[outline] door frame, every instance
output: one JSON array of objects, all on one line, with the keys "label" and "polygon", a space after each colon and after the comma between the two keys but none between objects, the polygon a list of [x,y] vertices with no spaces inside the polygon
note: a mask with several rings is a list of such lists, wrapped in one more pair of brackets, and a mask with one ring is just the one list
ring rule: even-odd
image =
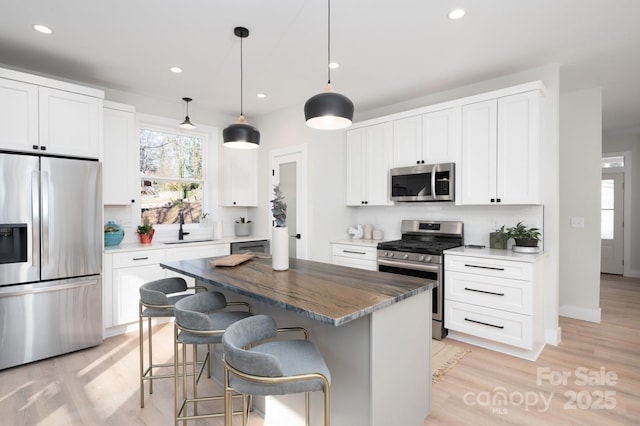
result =
[{"label": "door frame", "polygon": [[601,169],[602,173],[611,172],[623,172],[624,176],[624,186],[623,190],[624,194],[623,219],[624,226],[623,231],[623,239],[624,237],[623,248],[624,252],[623,257],[624,263],[623,272],[623,276],[636,277],[640,277],[640,271],[631,271],[631,260],[630,256],[631,252],[631,226],[630,222],[631,218],[631,195],[633,190],[632,185],[632,155],[631,151],[623,151],[619,152],[602,152],[601,157],[624,156],[624,167],[612,169]]},{"label": "door frame", "polygon": [[[269,199],[272,199],[275,180],[275,173],[273,172],[279,164],[294,162],[296,163],[296,193],[297,203],[296,207],[297,219],[296,227],[297,231],[302,237],[301,239],[296,239],[296,250],[297,258],[304,259],[308,259],[308,243],[309,239],[308,218],[308,207],[307,190],[308,186],[307,165],[307,148],[306,144],[302,144],[269,151],[271,175],[270,178]],[[270,206],[268,210],[270,224],[273,219]],[[270,234],[272,231],[272,227],[270,227]]]}]

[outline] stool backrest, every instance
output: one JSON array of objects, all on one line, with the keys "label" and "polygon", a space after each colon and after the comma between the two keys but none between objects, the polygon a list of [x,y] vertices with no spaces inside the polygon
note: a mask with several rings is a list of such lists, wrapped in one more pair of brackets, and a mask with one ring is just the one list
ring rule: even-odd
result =
[{"label": "stool backrest", "polygon": [[216,328],[207,314],[222,309],[226,307],[226,298],[221,292],[204,292],[188,296],[176,302],[174,309],[175,321],[178,326],[189,329],[208,331]]},{"label": "stool backrest", "polygon": [[265,315],[256,315],[251,317],[243,319],[232,324],[226,329],[223,338],[223,346],[224,356],[227,363],[236,369],[245,373],[257,376],[268,377],[281,377],[283,373],[281,365],[277,358],[269,354],[243,349],[246,347],[272,337],[276,336],[277,332],[276,322],[270,317]]},{"label": "stool backrest", "polygon": [[186,291],[187,287],[187,283],[183,278],[177,277],[172,277],[153,281],[144,284],[139,288],[140,299],[143,303],[151,305],[170,305],[167,295]]}]

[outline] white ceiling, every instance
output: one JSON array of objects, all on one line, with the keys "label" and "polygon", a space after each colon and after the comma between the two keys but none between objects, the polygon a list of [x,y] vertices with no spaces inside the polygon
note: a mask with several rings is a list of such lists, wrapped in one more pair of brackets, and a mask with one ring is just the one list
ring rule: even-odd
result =
[{"label": "white ceiling", "polygon": [[[301,105],[307,98],[323,90],[326,83],[327,0],[2,0],[0,15],[0,63],[84,83],[176,102],[176,111],[183,112],[182,96],[193,97],[191,108],[199,107],[237,116],[240,108],[240,44],[232,28],[245,25],[252,33],[244,42],[244,112],[248,119],[291,105]],[[603,127],[605,131],[640,131],[640,0],[332,0],[332,59],[342,65],[331,73],[334,88],[352,99],[358,112],[555,62],[561,65],[561,88],[564,92],[597,86],[603,87]],[[454,7],[463,7],[468,13],[459,21],[449,21],[445,15]],[[54,28],[54,34],[45,37],[30,27],[38,22]],[[178,76],[167,70],[174,65],[185,69]],[[266,99],[256,99],[258,91],[268,94]]]}]

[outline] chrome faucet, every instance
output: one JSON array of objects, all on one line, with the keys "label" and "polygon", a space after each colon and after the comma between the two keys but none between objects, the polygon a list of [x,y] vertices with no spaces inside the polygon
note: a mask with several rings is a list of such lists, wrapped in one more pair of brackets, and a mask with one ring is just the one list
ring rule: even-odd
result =
[{"label": "chrome faucet", "polygon": [[185,235],[189,235],[189,232],[185,232],[183,231],[184,217],[184,212],[181,210],[179,213],[179,226],[180,224],[179,230],[179,234],[178,238],[179,240],[183,240]]}]

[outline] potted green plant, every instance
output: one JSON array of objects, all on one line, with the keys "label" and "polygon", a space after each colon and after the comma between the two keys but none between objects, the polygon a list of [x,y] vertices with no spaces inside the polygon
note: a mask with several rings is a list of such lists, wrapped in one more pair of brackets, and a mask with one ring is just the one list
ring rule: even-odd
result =
[{"label": "potted green plant", "polygon": [[236,220],[235,225],[235,235],[238,236],[246,236],[250,235],[251,231],[251,220],[247,220],[243,217],[240,217],[239,220]]},{"label": "potted green plant", "polygon": [[155,232],[152,224],[146,223],[137,227],[137,232],[139,236],[140,243],[146,245],[151,244],[153,236]]},{"label": "potted green plant", "polygon": [[521,222],[518,222],[515,227],[507,228],[507,234],[509,239],[514,239],[516,246],[525,247],[537,247],[541,234],[539,228],[532,227],[528,227]]},{"label": "potted green plant", "polygon": [[509,238],[508,233],[503,224],[501,227],[494,232],[490,232],[490,248],[495,249],[507,249],[507,243]]}]

